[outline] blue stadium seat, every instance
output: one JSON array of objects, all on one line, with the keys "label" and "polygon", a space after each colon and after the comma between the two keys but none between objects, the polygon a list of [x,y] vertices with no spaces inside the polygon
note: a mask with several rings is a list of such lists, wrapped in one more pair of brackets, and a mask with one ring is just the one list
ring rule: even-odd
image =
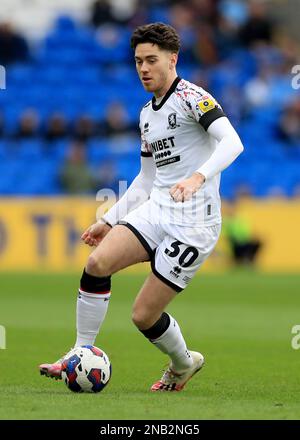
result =
[{"label": "blue stadium seat", "polygon": [[54,23],[54,27],[53,25],[55,31],[63,32],[67,33],[68,32],[74,32],[77,26],[76,22],[74,20],[71,16],[64,14],[60,14],[62,15],[57,16]]},{"label": "blue stadium seat", "polygon": [[98,139],[93,139],[89,141],[88,142],[88,151],[87,149],[88,160],[92,166],[93,166],[102,162],[112,159],[113,154],[109,147],[109,146],[106,140]]},{"label": "blue stadium seat", "polygon": [[119,180],[125,180],[128,182],[129,186],[133,180],[137,175],[139,173],[140,167],[140,162],[139,155],[119,155],[116,161],[117,171]]},{"label": "blue stadium seat", "polygon": [[42,160],[38,162],[33,162],[29,163],[20,170],[19,174],[19,178],[15,185],[16,189],[20,195],[44,195],[56,193],[58,191],[57,174],[57,165],[53,161]]},{"label": "blue stadium seat", "polygon": [[125,28],[111,24],[107,25],[103,25],[98,27],[97,32],[97,43],[88,55],[87,60],[94,61],[106,64],[128,62],[128,60],[132,59],[132,54],[131,49],[129,43],[130,35],[130,31]]},{"label": "blue stadium seat", "polygon": [[44,158],[51,161],[58,166],[60,164],[66,159],[70,143],[71,143],[71,139],[66,138],[68,139],[63,139],[52,141],[54,142],[46,143],[44,147],[45,151]]},{"label": "blue stadium seat", "polygon": [[7,158],[4,162],[0,162],[0,173],[1,177],[0,182],[0,193],[7,195],[18,194],[17,186],[20,179],[20,174],[22,170],[22,164],[18,161],[14,159]]},{"label": "blue stadium seat", "polygon": [[10,88],[11,87],[19,86],[23,88],[25,87],[23,86],[31,85],[31,81],[33,76],[37,73],[35,69],[32,65],[20,63],[21,64],[16,64],[8,68],[7,74]]},{"label": "blue stadium seat", "polygon": [[35,161],[42,159],[43,155],[43,143],[41,140],[37,139],[21,139],[16,142],[16,151],[17,157],[21,160],[25,160],[26,162]]},{"label": "blue stadium seat", "polygon": [[1,161],[5,160],[8,156],[8,152],[7,143],[6,141],[0,140],[0,161]]}]

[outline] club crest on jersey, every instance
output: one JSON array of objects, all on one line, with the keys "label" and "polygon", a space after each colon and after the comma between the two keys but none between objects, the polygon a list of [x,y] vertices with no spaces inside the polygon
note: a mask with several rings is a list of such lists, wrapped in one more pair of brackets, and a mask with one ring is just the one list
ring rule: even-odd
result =
[{"label": "club crest on jersey", "polygon": [[175,129],[176,127],[180,127],[179,123],[178,125],[177,122],[177,115],[176,113],[172,113],[168,115],[168,124],[169,124],[167,128],[168,129]]}]

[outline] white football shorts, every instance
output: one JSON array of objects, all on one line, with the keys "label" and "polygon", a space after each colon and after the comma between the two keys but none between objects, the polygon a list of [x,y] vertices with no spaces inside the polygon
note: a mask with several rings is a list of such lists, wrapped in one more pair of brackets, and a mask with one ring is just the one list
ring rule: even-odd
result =
[{"label": "white football shorts", "polygon": [[197,271],[213,250],[218,240],[221,230],[221,224],[207,226],[203,225],[195,227],[183,226],[164,222],[161,216],[156,204],[150,200],[148,200],[123,218],[118,224],[124,225],[130,229],[136,236],[147,251],[149,256],[153,273],[162,281],[178,292],[182,291],[186,287]]}]

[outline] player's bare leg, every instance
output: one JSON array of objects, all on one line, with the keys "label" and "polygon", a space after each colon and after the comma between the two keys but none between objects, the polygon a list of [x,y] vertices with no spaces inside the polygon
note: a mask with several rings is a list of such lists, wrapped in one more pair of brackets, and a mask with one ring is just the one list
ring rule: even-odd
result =
[{"label": "player's bare leg", "polygon": [[179,326],[175,319],[170,315],[163,311],[177,294],[174,290],[159,279],[153,273],[150,274],[135,301],[133,308],[133,313],[132,318],[134,323],[145,336],[164,353],[169,355],[171,359],[169,366],[163,375],[161,379],[152,385],[151,391],[179,391],[183,389],[187,381],[197,372],[201,369],[204,363],[204,359],[201,353],[190,351],[187,348]]},{"label": "player's bare leg", "polygon": [[[105,318],[108,307],[110,296],[110,276],[114,273],[133,264],[147,260],[149,256],[147,252],[135,235],[127,227],[120,225],[116,225],[105,236],[97,247],[91,254],[88,259],[87,264],[82,275],[77,303],[77,338],[75,346],[82,345],[93,345],[100,328]],[[58,379],[61,379],[61,366],[63,358],[52,364],[41,364],[39,367],[41,374]]]},{"label": "player's bare leg", "polygon": [[147,278],[135,300],[133,307],[132,320],[139,330],[143,331],[153,326],[161,316],[168,304],[176,297],[177,293],[170,287],[161,281],[152,273]]},{"label": "player's bare leg", "polygon": [[94,276],[108,276],[132,265],[149,259],[149,255],[141,243],[129,228],[123,225],[116,225],[111,230],[97,247],[91,254],[88,259],[86,269],[88,273]]}]

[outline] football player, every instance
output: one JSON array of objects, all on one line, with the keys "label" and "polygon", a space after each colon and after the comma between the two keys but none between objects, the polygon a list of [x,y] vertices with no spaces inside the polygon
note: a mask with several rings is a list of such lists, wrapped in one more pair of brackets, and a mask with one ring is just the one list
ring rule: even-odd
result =
[{"label": "football player", "polygon": [[[81,279],[77,304],[77,338],[75,346],[88,344],[93,345],[106,314],[111,293],[111,275],[128,266],[145,261],[151,261],[151,271],[134,302],[132,317],[134,324],[149,341],[170,358],[170,363],[163,376],[152,385],[151,391],[181,391],[186,383],[204,365],[204,357],[200,352],[189,349],[175,318],[165,311],[166,307],[191,281],[197,271],[213,250],[219,238],[221,227],[221,206],[219,193],[220,173],[233,162],[243,150],[241,140],[216,99],[200,87],[178,76],[176,71],[180,42],[177,32],[171,26],[161,23],[153,23],[138,27],[132,34],[131,43],[134,53],[137,72],[144,89],[152,94],[152,98],[143,108],[140,115],[141,147],[141,170],[123,197],[100,219],[83,233],[82,238],[85,243],[95,247],[88,259]],[[39,367],[42,374],[57,378],[61,378],[61,359],[53,364],[43,364]]]}]

